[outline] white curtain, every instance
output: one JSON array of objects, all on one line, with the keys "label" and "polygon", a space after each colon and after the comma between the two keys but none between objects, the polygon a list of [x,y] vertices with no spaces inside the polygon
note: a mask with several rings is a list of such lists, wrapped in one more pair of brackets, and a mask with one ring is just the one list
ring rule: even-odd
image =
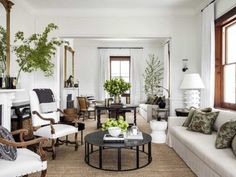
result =
[{"label": "white curtain", "polygon": [[202,43],[201,48],[202,46],[201,57],[201,75],[205,88],[201,90],[201,107],[213,107],[214,103],[214,90],[215,60],[215,54],[214,56],[215,50],[215,32],[214,34],[215,29],[214,24],[215,17],[214,6],[214,2],[207,7],[203,10],[202,15]]},{"label": "white curtain", "polygon": [[[169,90],[170,86],[169,83],[170,85],[169,77],[170,79],[170,47],[169,40],[166,44],[165,42],[164,49],[164,62],[163,60],[164,66],[164,70],[163,77],[164,75],[163,83],[163,87]],[[163,95],[164,94],[167,99],[169,97],[167,96],[171,96],[165,91],[163,91]]]},{"label": "white curtain", "polygon": [[141,89],[142,91],[142,68],[143,62],[142,64],[143,58],[143,50],[141,49],[132,49],[130,50],[131,62],[131,97],[131,104],[137,105],[140,104],[140,100],[142,99],[143,95]]},{"label": "white curtain", "polygon": [[103,86],[105,82],[105,80],[108,80],[109,78],[109,72],[110,74],[109,67],[109,60],[110,58],[109,49],[99,49],[99,76],[98,89],[99,87],[98,92],[98,99],[100,100],[104,100],[106,98],[106,94]]}]

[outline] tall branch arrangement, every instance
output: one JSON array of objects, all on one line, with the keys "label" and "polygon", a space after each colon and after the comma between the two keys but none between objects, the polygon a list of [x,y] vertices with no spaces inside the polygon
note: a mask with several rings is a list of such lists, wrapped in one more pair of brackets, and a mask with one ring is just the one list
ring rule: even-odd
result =
[{"label": "tall branch arrangement", "polygon": [[144,89],[146,95],[149,96],[153,96],[157,94],[159,89],[158,85],[160,85],[162,80],[163,80],[163,65],[159,59],[153,54],[151,55],[149,55],[149,60],[146,61],[146,67],[145,72],[143,75],[145,84]]},{"label": "tall branch arrangement", "polygon": [[39,70],[43,71],[46,77],[51,76],[53,75],[53,71],[54,65],[52,61],[52,57],[55,55],[56,51],[56,47],[59,46],[64,43],[62,40],[59,40],[53,37],[50,41],[48,38],[49,33],[53,31],[54,30],[58,29],[58,26],[52,23],[50,23],[44,30],[42,34],[32,34],[29,38],[25,38],[24,32],[19,31],[15,34],[15,38],[14,42],[17,44],[13,47],[13,49],[17,57],[17,64],[18,62],[20,68],[18,72],[17,79],[17,83],[21,72],[22,71],[30,73],[30,72]]},{"label": "tall branch arrangement", "polygon": [[3,73],[5,71],[6,67],[6,31],[1,25],[0,28],[0,72]]}]

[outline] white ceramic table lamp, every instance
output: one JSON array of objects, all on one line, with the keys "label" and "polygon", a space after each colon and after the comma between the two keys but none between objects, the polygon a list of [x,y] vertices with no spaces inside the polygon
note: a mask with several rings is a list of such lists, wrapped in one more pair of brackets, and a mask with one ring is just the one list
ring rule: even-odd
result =
[{"label": "white ceramic table lamp", "polygon": [[204,85],[199,74],[195,73],[191,73],[193,74],[187,74],[185,75],[180,87],[180,89],[185,89],[184,96],[184,103],[186,104],[186,108],[190,108],[192,106],[199,108],[200,100],[200,89],[204,88]]}]

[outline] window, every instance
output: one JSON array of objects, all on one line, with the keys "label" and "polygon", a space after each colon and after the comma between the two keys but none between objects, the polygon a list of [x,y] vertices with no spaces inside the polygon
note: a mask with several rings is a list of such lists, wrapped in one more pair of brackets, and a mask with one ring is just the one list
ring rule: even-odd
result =
[{"label": "window", "polygon": [[111,79],[116,78],[118,77],[123,79],[127,82],[130,82],[130,57],[128,56],[122,57],[118,56],[120,57],[111,56],[110,59],[110,75]]},{"label": "window", "polygon": [[232,109],[236,110],[236,52],[235,48],[236,44],[236,8],[235,8],[216,20],[216,54],[216,71],[215,94],[215,106],[225,108]]}]

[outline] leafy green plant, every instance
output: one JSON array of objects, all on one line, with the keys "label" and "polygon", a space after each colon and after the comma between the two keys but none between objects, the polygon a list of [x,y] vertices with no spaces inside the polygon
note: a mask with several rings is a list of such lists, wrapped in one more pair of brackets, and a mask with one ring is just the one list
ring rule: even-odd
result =
[{"label": "leafy green plant", "polygon": [[52,57],[55,55],[56,51],[56,47],[59,46],[64,43],[62,40],[59,40],[55,38],[53,38],[49,40],[48,37],[49,33],[53,31],[54,30],[58,29],[58,26],[52,23],[51,23],[47,25],[47,26],[42,33],[43,34],[33,34],[27,38],[25,38],[24,32],[20,31],[15,34],[15,38],[14,42],[17,43],[13,48],[13,50],[15,53],[18,59],[16,60],[19,65],[20,68],[18,72],[17,79],[17,83],[21,72],[22,71],[30,73],[30,72],[39,70],[43,71],[46,77],[51,76],[53,75],[53,71],[54,65],[52,61]]},{"label": "leafy green plant", "polygon": [[146,67],[144,75],[143,74],[145,84],[144,89],[146,95],[152,97],[158,93],[159,85],[161,85],[161,82],[163,78],[163,66],[160,60],[153,54],[154,55],[149,55],[149,60],[146,61],[147,66]]},{"label": "leafy green plant", "polygon": [[0,70],[2,74],[5,70],[6,68],[6,47],[7,49],[6,45],[7,47],[6,42],[6,31],[1,25],[0,28]]},{"label": "leafy green plant", "polygon": [[124,119],[121,115],[118,119],[117,121],[116,119],[108,118],[102,125],[102,129],[103,131],[108,130],[109,127],[120,127],[122,132],[126,131],[129,125],[128,122],[124,121]]},{"label": "leafy green plant", "polygon": [[124,81],[123,79],[115,78],[116,79],[106,80],[104,84],[104,89],[112,96],[118,96],[122,94],[131,88],[131,84]]}]

